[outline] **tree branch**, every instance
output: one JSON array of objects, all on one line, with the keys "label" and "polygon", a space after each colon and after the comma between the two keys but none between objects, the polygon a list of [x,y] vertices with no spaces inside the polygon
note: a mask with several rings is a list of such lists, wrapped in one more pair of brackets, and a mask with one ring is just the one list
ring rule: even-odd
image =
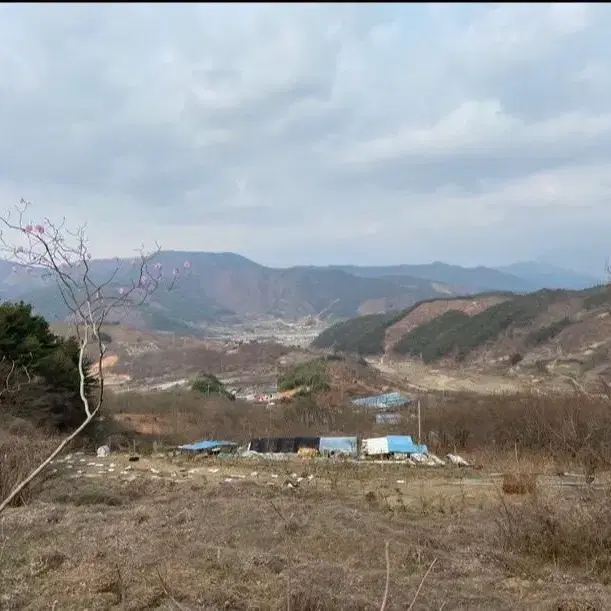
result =
[{"label": "tree branch", "polygon": [[[112,311],[140,307],[160,286],[170,291],[174,288],[180,275],[177,267],[168,281],[164,278],[162,263],[155,263],[151,272],[149,266],[160,250],[159,243],[151,253],[140,248],[138,259],[133,263],[131,271],[122,283],[118,284],[121,262],[117,259],[115,268],[104,281],[94,278],[84,225],[73,232],[65,228],[65,218],[57,225],[47,218],[38,224],[27,221],[26,216],[31,204],[22,199],[15,208],[12,221],[10,212],[0,219],[0,252],[16,265],[14,270],[25,269],[27,273],[37,275],[42,281],[53,278],[73,325],[79,348],[78,356],[79,394],[84,409],[84,420],[51,454],[11,491],[0,504],[0,514],[23,489],[35,479],[67,445],[83,431],[98,414],[104,402],[104,357],[106,350],[99,331]],[[87,372],[85,368],[86,353],[92,339],[97,353],[98,375],[97,395],[92,408],[87,391]],[[18,364],[12,362],[0,395],[8,392]],[[189,276],[190,262],[184,261],[184,275]],[[31,377],[26,366],[21,368],[29,381]],[[15,236],[15,240],[7,240],[5,232]],[[21,387],[18,383],[12,390],[16,392]]]}]

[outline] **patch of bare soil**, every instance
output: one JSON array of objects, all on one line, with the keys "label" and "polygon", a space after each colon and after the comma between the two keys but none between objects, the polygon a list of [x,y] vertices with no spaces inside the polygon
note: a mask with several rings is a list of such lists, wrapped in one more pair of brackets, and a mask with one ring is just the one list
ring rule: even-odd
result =
[{"label": "patch of bare soil", "polygon": [[[0,533],[0,607],[8,609],[125,609],[340,610],[378,610],[388,588],[387,611],[446,609],[495,610],[575,608],[573,602],[601,611],[611,596],[611,588],[596,581],[586,570],[562,568],[552,562],[535,562],[518,553],[504,549],[497,524],[503,511],[499,492],[492,486],[479,485],[454,473],[444,475],[391,464],[360,467],[307,461],[281,463],[213,460],[177,462],[144,459],[128,470],[124,457],[112,455],[104,459],[75,456],[58,464],[56,478],[48,482],[39,499],[26,507],[10,509],[5,515]],[[526,503],[522,497],[506,497],[506,508]]]},{"label": "patch of bare soil", "polygon": [[370,364],[388,376],[390,381],[395,380],[404,386],[423,391],[470,392],[479,394],[516,393],[525,391],[529,386],[529,380],[525,380],[478,372],[473,370],[465,369],[435,367],[423,364],[413,360],[394,360],[386,359],[370,359]]}]

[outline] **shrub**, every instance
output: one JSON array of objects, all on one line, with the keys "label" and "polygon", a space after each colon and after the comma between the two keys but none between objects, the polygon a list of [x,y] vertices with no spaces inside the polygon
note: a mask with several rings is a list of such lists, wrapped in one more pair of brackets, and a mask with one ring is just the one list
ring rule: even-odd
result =
[{"label": "shrub", "polygon": [[515,505],[503,504],[497,524],[499,542],[504,550],[520,553],[547,562],[564,565],[587,565],[590,570],[599,574],[603,573],[608,575],[611,568],[611,507],[604,496],[599,497],[563,499],[533,495],[525,504]]},{"label": "shrub", "polygon": [[213,396],[226,398],[231,400],[234,399],[233,395],[227,391],[223,383],[215,376],[211,374],[200,374],[194,382],[192,386],[193,391],[209,397]]},{"label": "shrub", "polygon": [[565,328],[571,324],[571,320],[566,317],[548,325],[532,331],[528,334],[525,341],[528,345],[535,346],[547,342],[555,337]]},{"label": "shrub", "polygon": [[511,472],[503,474],[502,491],[506,494],[516,494],[520,495],[527,494],[532,494],[535,492],[537,483],[537,478],[535,474],[529,473],[521,473]]},{"label": "shrub", "polygon": [[521,362],[524,358],[522,354],[518,353],[515,353],[511,355],[510,360],[510,366],[514,366]]},{"label": "shrub", "polygon": [[310,389],[306,392],[312,393],[327,390],[329,389],[329,383],[328,364],[324,358],[309,361],[293,366],[278,377],[278,389],[281,391],[288,391],[303,387]]}]

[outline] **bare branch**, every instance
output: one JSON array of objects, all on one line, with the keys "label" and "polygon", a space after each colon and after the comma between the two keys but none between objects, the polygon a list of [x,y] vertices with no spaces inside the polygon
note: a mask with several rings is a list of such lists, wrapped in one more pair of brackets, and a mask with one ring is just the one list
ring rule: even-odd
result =
[{"label": "bare branch", "polygon": [[[14,360],[9,359],[3,355],[0,359],[0,375],[4,375],[4,381],[0,389],[0,397],[7,394],[11,394],[19,392],[24,384],[31,383],[32,379],[28,369],[27,365],[23,364],[18,365]],[[5,374],[3,374],[3,370],[7,370]],[[23,379],[25,376],[25,382]]]},{"label": "bare branch", "polygon": [[[104,357],[106,349],[99,331],[113,313],[121,314],[130,309],[142,306],[157,289],[173,290],[180,277],[189,277],[190,263],[185,260],[182,271],[175,268],[169,278],[164,276],[162,263],[152,261],[161,249],[158,243],[150,252],[141,247],[130,267],[117,259],[112,270],[103,277],[99,267],[92,266],[85,225],[73,231],[67,228],[65,218],[56,224],[46,217],[39,224],[28,219],[30,203],[22,199],[11,212],[0,218],[0,256],[14,263],[13,273],[25,272],[43,283],[54,281],[67,311],[69,321],[73,326],[78,346],[79,393],[84,412],[84,419],[81,425],[58,446],[54,452],[11,492],[0,505],[0,513],[21,490],[33,480],[98,414],[104,401]],[[95,397],[88,396],[86,383],[88,375],[85,364],[89,349],[96,352],[98,382]],[[11,388],[17,391],[20,385],[11,386],[16,372],[16,363],[11,363],[6,381],[6,388],[0,389],[1,394]],[[21,366],[22,376],[30,380],[28,368]]]},{"label": "bare branch", "polygon": [[415,603],[416,603],[421,590],[426,579],[433,568],[437,561],[437,557],[435,557],[429,566],[422,579],[410,604],[407,611],[411,611],[414,607]]},{"label": "bare branch", "polygon": [[385,555],[386,573],[385,586],[382,603],[381,602],[380,611],[385,611],[388,599],[390,583],[390,568],[389,545],[388,540],[385,545]]}]

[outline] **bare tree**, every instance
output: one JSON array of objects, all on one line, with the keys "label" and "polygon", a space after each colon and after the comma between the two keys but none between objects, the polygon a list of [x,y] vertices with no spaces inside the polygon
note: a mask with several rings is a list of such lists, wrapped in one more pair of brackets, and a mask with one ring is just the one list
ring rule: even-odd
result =
[{"label": "bare tree", "polygon": [[[12,490],[8,496],[0,502],[0,514],[18,494],[39,475],[64,448],[86,428],[99,413],[104,401],[104,359],[106,348],[101,331],[102,326],[111,320],[111,315],[123,316],[129,311],[142,305],[157,289],[172,290],[180,276],[189,273],[190,264],[185,260],[183,272],[175,267],[170,277],[164,277],[162,263],[152,263],[160,248],[158,244],[151,252],[142,247],[130,265],[117,259],[110,272],[104,274],[92,264],[84,225],[74,231],[66,227],[65,218],[58,225],[47,218],[36,224],[28,219],[30,203],[22,199],[14,210],[0,218],[0,257],[13,261],[15,274],[23,270],[41,283],[55,283],[79,345],[78,368],[80,383],[79,393],[83,408],[83,422],[59,444],[52,453]],[[87,376],[86,365],[88,355],[97,361],[96,369],[98,380],[93,396],[88,395],[86,385]]]}]

